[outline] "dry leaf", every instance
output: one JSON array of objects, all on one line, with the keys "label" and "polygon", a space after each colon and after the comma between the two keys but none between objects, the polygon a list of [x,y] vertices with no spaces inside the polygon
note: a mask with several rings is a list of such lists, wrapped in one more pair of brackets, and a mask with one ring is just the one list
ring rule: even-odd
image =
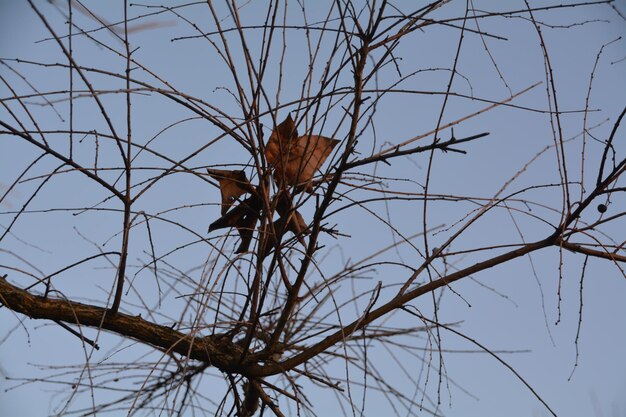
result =
[{"label": "dry leaf", "polygon": [[[304,244],[303,235],[308,232],[306,223],[302,215],[294,208],[291,196],[283,185],[299,186],[296,191],[304,189],[310,192],[312,188],[311,181],[315,173],[325,161],[339,141],[319,135],[311,135],[299,136],[294,122],[290,115],[274,129],[265,147],[265,155],[272,168],[274,176],[280,187],[276,209],[280,216],[270,233],[268,226],[258,232],[266,238],[266,248],[261,250],[266,254],[278,245],[281,236],[274,235],[274,231],[281,234],[287,231],[292,232],[300,242]],[[242,238],[237,253],[247,252],[262,209],[261,199],[256,190],[250,183],[243,171],[207,169],[208,173],[219,182],[222,199],[222,216],[210,225],[209,232],[217,229],[235,227]],[[231,209],[236,199],[247,192],[253,194]]]},{"label": "dry leaf", "polygon": [[311,179],[325,161],[339,141],[319,135],[313,135],[297,136],[297,130],[290,114],[272,133],[266,145],[266,156],[269,163],[274,166],[274,173],[279,183],[283,182],[289,185],[304,185],[307,191],[312,191]]},{"label": "dry leaf", "polygon": [[[293,203],[290,195],[284,191],[281,191],[278,199],[277,210],[281,217],[279,220],[285,222],[286,217],[289,220],[286,226],[286,230],[290,231],[297,236],[305,232],[307,228],[306,222],[300,213],[293,208]],[[302,241],[301,236],[298,240]]]},{"label": "dry leaf", "polygon": [[[265,246],[261,256],[264,258],[270,254],[272,250],[276,249],[279,243],[281,236],[288,231],[292,231],[297,237],[298,241],[304,245],[305,243],[303,238],[297,234],[293,228],[296,224],[293,214],[290,217],[289,224],[285,225],[285,221],[286,217],[281,217],[273,222],[273,227],[268,224],[267,223],[261,232],[266,236]],[[299,218],[304,225],[297,226],[307,228],[302,217],[298,212]]]},{"label": "dry leaf", "polygon": [[236,227],[241,238],[241,242],[235,253],[246,252],[249,248],[256,225],[260,215],[260,202],[258,196],[252,195],[214,222],[209,227],[209,232],[223,228]]},{"label": "dry leaf", "polygon": [[299,137],[288,155],[286,167],[284,174],[288,184],[293,185],[305,185],[308,192],[312,191],[310,183],[316,171],[320,168],[339,141],[334,139],[316,135],[308,135]]},{"label": "dry leaf", "polygon": [[268,222],[260,232],[266,237],[266,241],[265,246],[262,250],[261,255],[264,259],[273,250],[277,248],[283,234],[289,231],[295,235],[299,242],[305,245],[303,235],[308,234],[307,225],[302,216],[298,211],[294,209],[292,199],[286,189],[278,192],[277,211],[281,217],[274,221],[272,227]]},{"label": "dry leaf", "polygon": [[239,223],[236,227],[241,238],[241,242],[238,248],[234,253],[243,253],[248,251],[257,222],[259,218],[259,211],[248,211],[241,219]]},{"label": "dry leaf", "polygon": [[298,135],[297,129],[294,122],[289,114],[287,118],[274,129],[266,145],[265,152],[268,163],[275,166],[281,162],[283,154],[287,154],[289,152],[289,148],[292,142]]},{"label": "dry leaf", "polygon": [[[277,236],[284,228],[284,218],[279,218],[278,220],[274,221],[272,226],[268,223],[265,224],[262,230],[260,228],[260,233],[265,236],[265,245],[261,252],[261,257],[266,258],[271,252],[273,250],[277,248],[279,240]],[[276,233],[273,232],[276,231]]]},{"label": "dry leaf", "polygon": [[254,187],[249,182],[244,171],[238,170],[228,170],[208,169],[207,167],[207,171],[212,178],[216,179],[219,183],[222,201],[221,214],[224,215],[233,204],[238,197],[247,192],[254,192]]}]

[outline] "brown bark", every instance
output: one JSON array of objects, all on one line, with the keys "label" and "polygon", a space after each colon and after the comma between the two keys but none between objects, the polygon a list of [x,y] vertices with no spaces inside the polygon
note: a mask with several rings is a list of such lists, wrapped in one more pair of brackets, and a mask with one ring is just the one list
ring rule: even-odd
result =
[{"label": "brown bark", "polygon": [[140,316],[133,316],[121,313],[111,314],[110,310],[104,308],[61,299],[46,298],[32,294],[8,282],[5,277],[0,277],[0,302],[9,309],[28,316],[33,319],[42,319],[55,320],[80,326],[85,326],[107,330],[152,346],[164,352],[175,353],[209,364],[223,371],[241,373],[243,370],[239,360],[242,348],[231,342],[225,335],[218,335],[202,337],[186,334],[169,327],[153,323],[145,320]]}]

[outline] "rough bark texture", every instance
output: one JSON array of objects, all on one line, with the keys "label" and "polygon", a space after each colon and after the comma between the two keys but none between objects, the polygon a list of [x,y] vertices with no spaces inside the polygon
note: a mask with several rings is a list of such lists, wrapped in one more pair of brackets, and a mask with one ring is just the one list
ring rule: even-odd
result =
[{"label": "rough bark texture", "polygon": [[8,282],[5,277],[0,277],[0,302],[11,310],[28,316],[33,319],[56,320],[80,326],[85,326],[104,329],[136,340],[153,346],[167,353],[177,353],[193,359],[207,363],[225,372],[242,372],[242,367],[239,363],[241,348],[223,335],[200,337],[183,333],[166,326],[159,325],[145,320],[140,316],[133,316],[121,313],[112,314],[108,309],[61,299],[46,298],[32,294]]}]

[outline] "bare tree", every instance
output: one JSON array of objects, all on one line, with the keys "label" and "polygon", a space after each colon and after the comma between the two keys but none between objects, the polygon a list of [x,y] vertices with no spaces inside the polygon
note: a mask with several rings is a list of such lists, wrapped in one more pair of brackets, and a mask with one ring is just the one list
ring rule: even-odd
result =
[{"label": "bare tree", "polygon": [[[448,337],[460,338],[503,364],[555,416],[546,399],[495,351],[474,338],[446,309],[453,303],[469,304],[466,282],[507,298],[482,280],[490,269],[511,277],[520,268],[542,288],[541,255],[554,260],[548,274],[556,286],[556,322],[560,321],[562,281],[573,279],[580,290],[578,330],[583,322],[583,279],[605,263],[623,277],[626,258],[624,113],[593,93],[608,70],[623,71],[623,57],[608,65],[623,41],[600,41],[575,63],[585,77],[559,63],[550,38],[624,25],[623,7],[606,0],[560,4],[466,1],[211,2],[105,5],[78,0],[27,3],[39,22],[41,56],[1,58],[2,203],[0,314],[11,338],[47,329],[69,346],[80,346],[84,356],[74,365],[44,368],[45,377],[24,377],[23,382],[60,385],[54,415],[91,415],[121,412],[131,415],[316,415],[315,391],[334,395],[337,413],[362,416],[377,397],[396,415],[439,415],[455,377],[445,367],[453,352]],[[600,10],[611,22],[580,16]]]}]

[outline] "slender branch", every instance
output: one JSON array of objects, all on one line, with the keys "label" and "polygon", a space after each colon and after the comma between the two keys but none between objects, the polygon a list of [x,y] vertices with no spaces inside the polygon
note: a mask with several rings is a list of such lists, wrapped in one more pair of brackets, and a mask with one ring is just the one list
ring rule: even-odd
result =
[{"label": "slender branch", "polygon": [[47,153],[64,162],[68,165],[73,167],[77,170],[98,183],[108,190],[117,197],[123,200],[124,198],[123,194],[114,187],[96,175],[90,170],[83,167],[74,161],[57,152],[52,148],[41,143],[36,140],[29,134],[21,132],[10,125],[1,120],[0,119],[0,124],[14,135],[22,138],[38,147]]}]

